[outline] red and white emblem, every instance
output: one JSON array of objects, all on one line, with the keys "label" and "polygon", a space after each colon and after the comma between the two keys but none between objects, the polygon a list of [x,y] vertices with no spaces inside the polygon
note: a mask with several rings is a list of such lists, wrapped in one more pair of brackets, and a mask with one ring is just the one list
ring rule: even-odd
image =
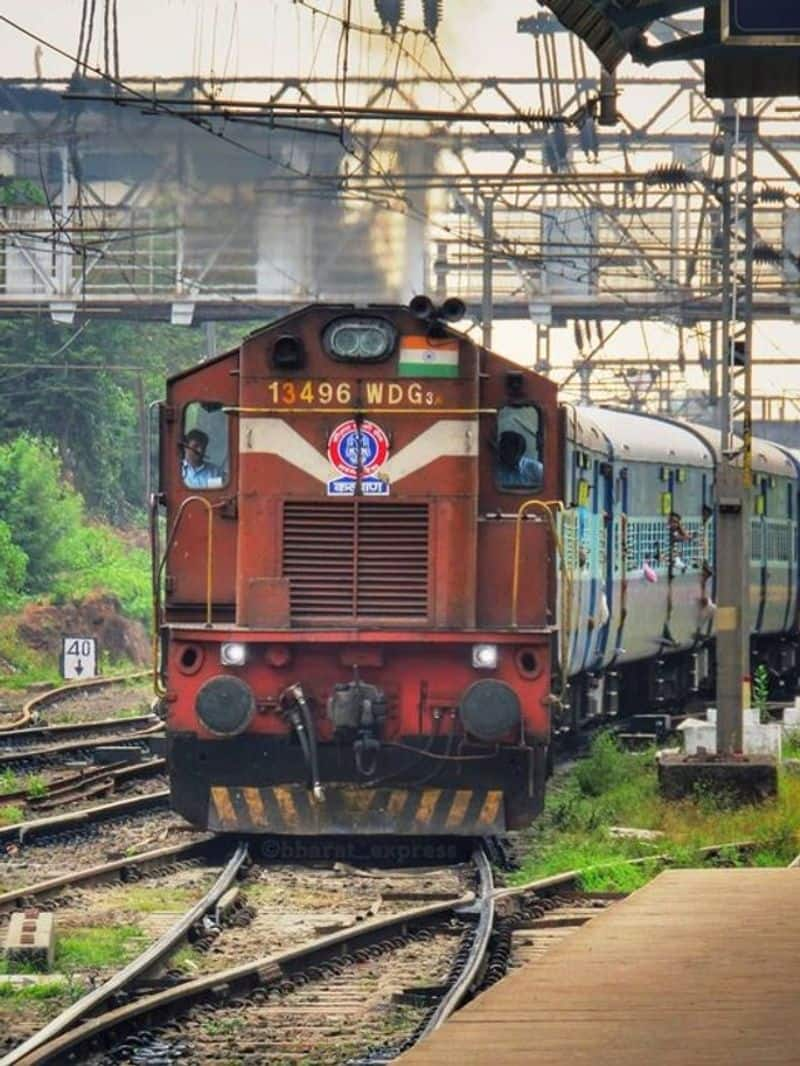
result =
[{"label": "red and white emblem", "polygon": [[331,463],[340,473],[350,477],[367,476],[375,473],[385,462],[389,453],[389,440],[383,429],[373,422],[365,419],[358,423],[353,418],[338,425],[331,434],[328,443],[328,456]]}]

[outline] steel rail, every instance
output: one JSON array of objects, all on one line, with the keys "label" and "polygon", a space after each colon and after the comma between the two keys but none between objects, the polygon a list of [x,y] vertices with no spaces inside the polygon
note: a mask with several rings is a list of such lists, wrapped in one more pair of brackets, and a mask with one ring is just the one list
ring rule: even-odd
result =
[{"label": "steel rail", "polygon": [[424,926],[439,919],[444,914],[454,912],[471,904],[475,898],[472,893],[447,901],[430,904],[366,922],[322,937],[312,942],[197,978],[144,997],[92,1019],[20,1058],[1,1060],[0,1065],[32,1066],[48,1062],[63,1063],[67,1054],[105,1031],[143,1015],[193,1000],[209,992],[231,989],[235,986],[251,987],[278,982],[301,961],[307,963],[333,955],[345,947],[379,939],[391,930],[419,925]]},{"label": "steel rail", "polygon": [[25,788],[12,793],[0,793],[0,804],[23,803],[34,809],[46,809],[55,802],[70,802],[75,798],[79,798],[104,784],[113,788],[118,783],[137,778],[150,776],[166,769],[166,760],[162,758],[152,758],[130,764],[124,761],[82,770],[46,783],[46,790],[40,795],[31,795],[30,789]]},{"label": "steel rail", "polygon": [[0,767],[27,761],[39,761],[108,744],[131,745],[163,731],[163,723],[157,722],[151,728],[130,733],[117,734],[111,733],[107,736],[71,741],[49,746],[13,749],[5,752],[0,751]]},{"label": "steel rail", "polygon": [[17,742],[26,743],[39,738],[46,739],[50,738],[57,739],[63,736],[70,736],[78,733],[95,730],[100,732],[109,731],[113,728],[122,729],[128,726],[135,731],[141,731],[156,724],[161,724],[158,716],[151,712],[145,714],[124,718],[100,719],[93,722],[88,721],[36,726],[0,732],[0,751],[5,751],[8,746]]},{"label": "steel rail", "polygon": [[108,687],[124,682],[146,678],[150,676],[149,671],[139,671],[133,673],[108,677],[95,678],[71,683],[50,690],[33,697],[24,704],[21,715],[16,719],[6,723],[0,722],[0,733],[26,726],[33,718],[36,710],[84,689]]},{"label": "steel rail", "polygon": [[41,1029],[0,1061],[0,1066],[11,1066],[70,1028],[87,1014],[155,966],[174,951],[178,945],[188,934],[193,925],[216,906],[235,880],[248,856],[248,844],[240,841],[227,864],[207,893],[196,903],[155,942],[135,959],[101,985],[88,993],[54,1018]]},{"label": "steel rail", "polygon": [[120,816],[168,806],[170,795],[169,789],[155,792],[116,801],[52,817],[21,822],[0,828],[0,844],[7,841],[23,844],[27,840],[53,832],[65,831]]},{"label": "steel rail", "polygon": [[479,909],[479,920],[465,965],[453,984],[443,997],[426,1025],[418,1037],[416,1042],[420,1041],[438,1029],[462,1003],[470,990],[478,979],[485,958],[494,924],[495,902],[492,868],[484,848],[480,846],[475,849],[473,858],[479,874],[480,886],[476,905]]},{"label": "steel rail", "polygon": [[95,882],[101,883],[118,875],[122,882],[133,869],[174,862],[178,862],[204,856],[215,847],[219,838],[207,836],[202,839],[183,844],[164,847],[74,871],[7,891],[0,894],[0,913],[4,913],[22,905],[28,900],[74,886]]}]

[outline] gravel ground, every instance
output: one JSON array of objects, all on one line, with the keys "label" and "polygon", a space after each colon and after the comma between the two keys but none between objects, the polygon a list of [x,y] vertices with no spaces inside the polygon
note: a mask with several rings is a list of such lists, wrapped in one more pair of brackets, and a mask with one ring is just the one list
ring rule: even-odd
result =
[{"label": "gravel ground", "polygon": [[70,838],[60,838],[48,844],[33,843],[23,847],[13,844],[5,845],[5,854],[0,854],[0,890],[9,890],[27,883],[33,883],[83,868],[122,858],[132,854],[173,844],[186,843],[194,837],[201,838],[207,834],[190,826],[179,816],[165,810],[164,812],[145,812],[111,823],[102,823],[90,831],[77,832]]}]

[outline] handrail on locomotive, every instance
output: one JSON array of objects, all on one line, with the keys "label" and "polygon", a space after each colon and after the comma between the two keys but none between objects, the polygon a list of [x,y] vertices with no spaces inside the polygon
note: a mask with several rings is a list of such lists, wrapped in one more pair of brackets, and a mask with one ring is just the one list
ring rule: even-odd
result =
[{"label": "handrail on locomotive", "polygon": [[[207,511],[205,624],[207,628],[212,628],[213,564],[213,506],[207,499],[194,495],[186,498],[181,504],[167,538],[163,555],[153,573],[152,601],[153,605],[153,675],[155,693],[160,697],[166,696],[166,690],[160,680],[161,670],[159,666],[158,643],[161,624],[161,583],[168,556],[183,516],[191,503],[200,503]],[[151,527],[151,541],[155,562],[157,558],[158,494],[152,493],[150,499]]]}]

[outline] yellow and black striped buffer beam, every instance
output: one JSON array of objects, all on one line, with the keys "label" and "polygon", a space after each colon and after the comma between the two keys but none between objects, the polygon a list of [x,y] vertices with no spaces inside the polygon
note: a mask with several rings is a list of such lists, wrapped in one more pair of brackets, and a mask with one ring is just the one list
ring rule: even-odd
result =
[{"label": "yellow and black striped buffer beam", "polygon": [[480,789],[362,789],[345,786],[325,786],[323,800],[316,800],[308,789],[298,786],[286,785],[267,788],[223,786],[212,786],[209,793],[208,828],[218,832],[264,833],[313,835],[335,834],[462,835],[492,835],[505,831],[503,791]]}]

